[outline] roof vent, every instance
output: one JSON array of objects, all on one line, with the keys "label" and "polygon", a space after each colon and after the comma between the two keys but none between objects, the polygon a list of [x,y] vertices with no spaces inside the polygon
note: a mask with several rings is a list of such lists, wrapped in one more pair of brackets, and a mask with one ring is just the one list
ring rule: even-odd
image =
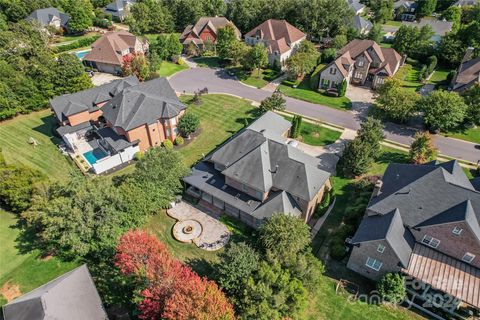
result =
[{"label": "roof vent", "polygon": [[227,186],[228,187],[225,183],[221,188],[222,190],[226,190]]},{"label": "roof vent", "polygon": [[247,204],[250,206],[252,205],[253,201],[254,200],[248,200]]},{"label": "roof vent", "polygon": [[271,174],[272,173],[276,173],[278,170],[279,166],[277,163],[275,166],[275,169],[273,170],[270,169]]},{"label": "roof vent", "polygon": [[210,184],[213,184],[211,185],[215,184],[216,180],[214,179],[213,179],[210,181]]}]

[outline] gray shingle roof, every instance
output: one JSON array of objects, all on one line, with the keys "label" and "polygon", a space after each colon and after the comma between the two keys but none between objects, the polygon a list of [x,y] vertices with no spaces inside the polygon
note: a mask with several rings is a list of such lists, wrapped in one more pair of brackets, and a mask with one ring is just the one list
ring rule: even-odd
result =
[{"label": "gray shingle roof", "polygon": [[296,202],[286,191],[281,191],[276,193],[271,194],[269,199],[254,211],[252,214],[254,217],[260,220],[270,218],[273,214],[278,213],[283,213],[295,216],[296,217],[301,217],[302,213],[301,209]]},{"label": "gray shingle roof", "polygon": [[109,83],[86,90],[75,93],[62,95],[54,98],[50,100],[50,104],[57,118],[61,121],[66,121],[68,116],[81,112],[86,111],[92,112],[98,109],[95,104],[109,100],[114,96],[123,91],[123,89],[128,87],[138,85],[139,81],[136,77],[133,76],[113,81]]},{"label": "gray shingle roof", "polygon": [[157,78],[138,85],[129,87],[125,89],[104,105],[102,108],[104,118],[116,127],[120,127],[126,131],[130,130],[145,124],[151,124],[161,118],[166,119],[177,116],[186,106],[181,103],[166,78]]},{"label": "gray shingle roof", "polygon": [[25,18],[25,20],[30,21],[37,21],[41,26],[45,26],[49,25],[53,17],[59,18],[61,22],[60,23],[61,26],[64,27],[66,26],[70,18],[70,16],[64,13],[53,7],[48,7],[50,8],[45,8],[36,10],[31,13],[30,15]]},{"label": "gray shingle roof", "polygon": [[404,227],[399,209],[396,209],[384,215],[368,216],[364,217],[357,231],[352,239],[352,243],[356,244],[364,242],[383,240],[387,241],[390,246],[397,256],[404,267],[408,266],[409,259],[413,249],[414,243],[413,235]]},{"label": "gray shingle roof", "polygon": [[93,281],[86,265],[83,265],[75,269],[18,298],[3,306],[3,311],[5,320],[24,320],[59,319],[82,320],[103,320],[108,319]]},{"label": "gray shingle roof", "polygon": [[353,24],[356,29],[359,30],[370,30],[373,26],[373,24],[369,21],[358,15],[355,15],[353,20]]}]

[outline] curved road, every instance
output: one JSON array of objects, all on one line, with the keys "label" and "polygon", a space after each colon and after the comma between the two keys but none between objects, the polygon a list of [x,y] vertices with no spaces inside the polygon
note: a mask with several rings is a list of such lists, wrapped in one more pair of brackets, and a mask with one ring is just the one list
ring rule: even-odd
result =
[{"label": "curved road", "polygon": [[[177,73],[168,80],[176,92],[191,93],[201,88],[208,87],[209,93],[225,93],[235,95],[247,99],[259,102],[271,95],[271,92],[247,86],[238,81],[221,69],[201,68],[193,68]],[[350,129],[356,130],[360,127],[360,123],[364,117],[365,110],[342,111],[325,106],[316,104],[287,97],[285,97],[287,102],[286,110]],[[434,142],[440,153],[454,158],[466,160],[475,163],[480,159],[480,151],[475,148],[475,144],[438,135],[434,136]],[[386,139],[399,143],[409,145],[415,132],[413,128],[390,123],[386,123],[385,128]]]}]

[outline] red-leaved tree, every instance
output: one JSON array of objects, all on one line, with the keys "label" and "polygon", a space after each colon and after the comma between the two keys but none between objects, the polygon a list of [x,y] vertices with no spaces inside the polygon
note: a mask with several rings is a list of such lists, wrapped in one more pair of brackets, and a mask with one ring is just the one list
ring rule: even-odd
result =
[{"label": "red-leaved tree", "polygon": [[134,276],[138,281],[139,285],[143,285],[140,291],[140,296],[144,299],[139,303],[140,319],[152,320],[156,319],[179,320],[197,319],[220,320],[234,319],[234,314],[232,306],[216,283],[200,277],[187,266],[182,265],[179,261],[171,257],[166,247],[154,236],[144,231],[130,231],[121,237],[117,249],[115,260],[116,265],[123,274]]}]

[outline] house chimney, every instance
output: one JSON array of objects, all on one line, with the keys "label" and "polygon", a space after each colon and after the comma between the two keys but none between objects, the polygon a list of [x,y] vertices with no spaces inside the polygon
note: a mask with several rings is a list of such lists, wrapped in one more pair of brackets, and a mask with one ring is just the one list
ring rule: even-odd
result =
[{"label": "house chimney", "polygon": [[372,194],[372,198],[376,197],[381,194],[381,189],[383,185],[383,181],[380,179],[378,179],[375,184],[374,187],[373,193]]}]

